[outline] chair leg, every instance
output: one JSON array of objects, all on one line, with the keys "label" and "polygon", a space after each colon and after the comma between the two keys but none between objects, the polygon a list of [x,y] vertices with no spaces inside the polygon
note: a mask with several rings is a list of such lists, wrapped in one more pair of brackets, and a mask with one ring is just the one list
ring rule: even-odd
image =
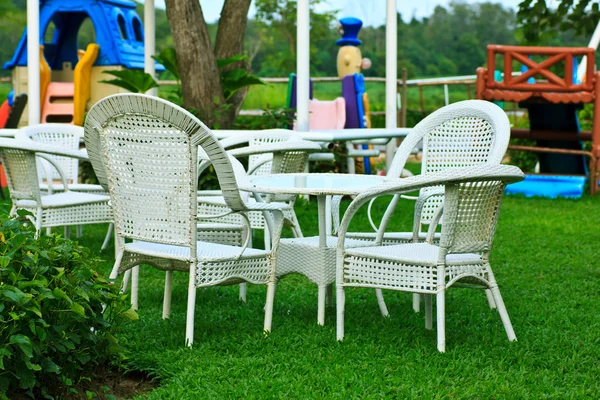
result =
[{"label": "chair leg", "polygon": [[437,294],[436,304],[437,316],[437,347],[440,352],[445,352],[445,297],[445,288],[442,288]]},{"label": "chair leg", "polygon": [[326,303],[327,307],[333,307],[334,303],[333,298],[333,283],[328,285],[327,284],[326,295]]},{"label": "chair leg", "polygon": [[131,279],[131,275],[132,273],[131,269],[130,269],[125,272],[122,283],[121,293],[126,293],[128,289],[129,284]]},{"label": "chair leg", "polygon": [[131,300],[132,308],[137,311],[139,306],[138,302],[138,298],[139,276],[139,265],[138,265],[132,268],[132,276],[131,281],[132,279],[131,292]]},{"label": "chair leg", "polygon": [[337,309],[337,320],[336,324],[337,326],[336,334],[336,338],[339,342],[344,339],[344,320],[345,300],[345,296],[344,287],[341,285],[337,285],[337,295],[336,299]]},{"label": "chair leg", "polygon": [[70,239],[70,226],[66,225],[68,226],[64,226],[64,238],[66,239]]},{"label": "chair leg", "polygon": [[271,250],[271,239],[270,235],[271,235],[267,224],[265,224],[264,231],[264,242],[265,250]]},{"label": "chair leg", "polygon": [[[109,279],[113,280],[117,278],[118,274],[118,271],[121,264],[124,253],[123,251],[118,251],[115,256],[115,262],[112,269]],[[130,270],[126,271],[126,276],[128,275],[127,274]]]},{"label": "chair leg", "polygon": [[101,251],[106,249],[107,248],[112,235],[112,232],[114,228],[114,224],[112,223],[110,223],[108,229],[103,243],[101,249]]},{"label": "chair leg", "polygon": [[414,312],[418,313],[420,312],[421,296],[419,293],[413,293],[413,308]]},{"label": "chair leg", "polygon": [[296,216],[294,212],[292,212],[291,215],[291,227],[293,234],[295,238],[302,238],[303,234],[300,226]]},{"label": "chair leg", "polygon": [[491,290],[496,305],[508,337],[508,341],[516,341],[517,339],[515,334],[508,314],[498,287],[496,284]]},{"label": "chair leg", "polygon": [[172,280],[173,272],[172,270],[166,271],[165,282],[164,298],[163,305],[163,313],[162,315],[163,319],[168,319],[170,315],[171,304],[172,284]]},{"label": "chair leg", "polygon": [[327,285],[319,285],[318,288],[318,324],[320,325],[324,325],[325,321],[325,311],[326,293],[326,289]]},{"label": "chair leg", "polygon": [[76,228],[76,236],[77,238],[81,238],[83,233],[82,232],[82,225],[77,225]]},{"label": "chair leg", "polygon": [[247,289],[247,283],[244,282],[239,284],[239,298],[242,302],[246,303],[247,297],[246,299]]},{"label": "chair leg", "polygon": [[385,317],[389,317],[389,312],[385,303],[385,301],[381,289],[375,289],[375,292],[380,310],[383,316]]},{"label": "chair leg", "polygon": [[186,317],[186,342],[187,346],[192,347],[194,336],[194,315],[195,311],[196,289],[195,274],[196,266],[193,262],[190,266],[189,282],[188,287],[188,299]]},{"label": "chair leg", "polygon": [[267,296],[265,308],[264,333],[271,332],[272,326],[272,319],[273,307],[275,292],[275,285],[276,285],[274,281],[270,281],[267,286]]},{"label": "chair leg", "polygon": [[485,289],[485,292],[489,307],[491,308],[489,309],[496,309],[496,303],[495,303],[493,295],[490,289]]},{"label": "chair leg", "polygon": [[424,295],[425,303],[425,328],[431,331],[432,327],[432,295],[430,294],[426,294]]}]

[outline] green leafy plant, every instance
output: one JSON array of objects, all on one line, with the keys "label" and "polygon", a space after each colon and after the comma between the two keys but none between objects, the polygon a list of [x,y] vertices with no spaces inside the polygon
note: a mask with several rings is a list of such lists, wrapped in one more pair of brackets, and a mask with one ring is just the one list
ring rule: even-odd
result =
[{"label": "green leafy plant", "polygon": [[283,107],[281,108],[273,108],[268,105],[261,116],[238,116],[234,124],[235,129],[248,130],[258,130],[282,128],[289,128],[293,125],[293,121],[295,116],[295,109]]},{"label": "green leafy plant", "polygon": [[0,398],[10,398],[17,393],[24,393],[32,397],[64,396],[68,393],[78,393],[74,387],[91,378],[98,367],[124,358],[124,354],[115,335],[122,321],[137,319],[137,314],[129,308],[125,295],[120,294],[119,288],[99,275],[96,270],[100,260],[93,257],[89,250],[72,241],[53,235],[44,235],[37,238],[31,225],[25,217],[27,213],[22,212],[19,219],[11,219],[4,213],[0,217]]},{"label": "green leafy plant", "polygon": [[253,85],[261,85],[265,83],[256,76],[249,74],[246,68],[240,68],[226,69],[227,66],[244,60],[248,57],[240,55],[236,55],[226,59],[221,59],[217,60],[217,65],[220,71],[221,82],[225,99],[229,100],[235,93],[244,88]]},{"label": "green leafy plant", "polygon": [[[221,72],[220,76],[225,100],[229,100],[235,93],[244,88],[253,85],[265,84],[257,77],[248,73],[247,69],[242,67],[238,68],[225,68],[235,63],[246,60],[246,56],[238,55],[229,58],[217,60],[217,66]],[[149,90],[159,86],[156,80],[150,75],[140,70],[124,70],[120,71],[102,71],[105,73],[117,77],[117,79],[100,81],[101,82],[117,86],[125,89],[134,93],[144,93]],[[166,91],[167,95],[167,100],[179,105],[183,105],[183,98],[180,80],[180,75],[178,63],[174,48],[166,48],[152,58],[164,66],[166,70],[177,82],[173,90]]]},{"label": "green leafy plant", "polygon": [[102,72],[114,76],[118,79],[106,80],[99,81],[101,82],[120,87],[134,93],[144,93],[153,88],[159,87],[157,83],[151,75],[141,70],[132,70],[127,69],[123,70],[107,70]]},{"label": "green leafy plant", "polygon": [[[178,81],[176,85],[167,87],[163,87],[163,94],[166,99],[178,105],[183,106],[184,103],[183,98],[182,89],[180,81],[180,74],[175,49],[171,47],[169,47],[162,50],[159,54],[152,56],[153,58],[165,67],[166,74]],[[194,110],[189,111],[195,114]]]},{"label": "green leafy plant", "polygon": [[[509,150],[507,153],[510,159],[510,164],[514,165],[518,167],[525,172],[533,172],[538,161],[538,154],[533,152],[523,151]],[[513,145],[530,146],[536,146],[536,142],[534,140],[524,139],[511,139],[509,143]]]}]

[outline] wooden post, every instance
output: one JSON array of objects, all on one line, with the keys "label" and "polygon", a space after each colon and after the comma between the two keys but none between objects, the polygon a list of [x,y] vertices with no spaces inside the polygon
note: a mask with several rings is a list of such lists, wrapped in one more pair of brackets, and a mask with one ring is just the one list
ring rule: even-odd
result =
[{"label": "wooden post", "polygon": [[465,85],[467,86],[467,91],[468,99],[470,100],[472,98],[471,91],[471,85],[469,84]]},{"label": "wooden post", "polygon": [[477,99],[484,100],[484,93],[486,85],[486,74],[487,70],[484,68],[479,67],[481,68],[477,68],[476,73],[475,97]]},{"label": "wooden post", "polygon": [[598,72],[592,77],[595,80],[594,85],[595,96],[594,105],[594,114],[592,132],[592,152],[594,159],[595,169],[590,168],[590,191],[592,195],[596,195],[598,188],[598,177],[596,173],[600,167],[599,163],[600,159],[600,83],[600,72]]}]

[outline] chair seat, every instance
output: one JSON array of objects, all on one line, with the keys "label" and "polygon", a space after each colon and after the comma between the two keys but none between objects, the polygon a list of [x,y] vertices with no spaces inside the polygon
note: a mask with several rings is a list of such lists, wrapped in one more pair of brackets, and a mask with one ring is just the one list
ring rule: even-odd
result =
[{"label": "chair seat", "polygon": [[[125,245],[124,250],[129,252],[143,254],[152,257],[161,257],[185,261],[190,259],[190,251],[189,247],[148,242],[144,241],[136,241]],[[197,258],[199,261],[211,259],[228,258],[234,257],[240,255],[241,247],[225,245],[215,243],[201,242],[197,242]],[[268,256],[270,252],[265,250],[246,248],[241,257],[251,257]]]},{"label": "chair seat", "polygon": [[[385,232],[382,245],[407,243],[411,243],[413,239],[413,232]],[[352,232],[348,232],[346,236],[347,240],[350,238],[360,240],[374,242],[378,234],[374,232],[362,232],[358,233]],[[418,241],[425,241],[427,237],[427,232],[420,232],[418,235]],[[441,233],[437,232],[434,233],[433,242],[438,243],[441,236]],[[355,245],[350,247],[356,247]]]},{"label": "chair seat", "polygon": [[[421,265],[436,266],[438,262],[439,247],[435,245],[424,243],[408,243],[403,244],[384,246],[358,247],[348,248],[345,253],[350,256],[388,260],[404,264],[416,264]],[[483,263],[482,257],[478,254],[470,253],[464,253],[462,254],[448,254],[446,260],[446,265],[469,265]]]},{"label": "chair seat", "polygon": [[[55,208],[94,203],[108,202],[110,198],[106,195],[95,194],[69,191],[69,192],[58,193],[41,197],[42,208]],[[28,208],[33,208],[37,207],[37,202],[33,200],[17,200],[15,203],[17,207]]]},{"label": "chair seat", "polygon": [[[320,240],[319,236],[310,236],[312,237],[290,238],[285,238],[280,240],[280,247],[291,246],[302,246],[307,247],[318,248],[319,246]],[[347,238],[345,242],[345,247],[363,247],[373,240],[369,238]],[[337,246],[338,242],[338,237],[329,235],[326,238],[326,247],[334,250]]]}]

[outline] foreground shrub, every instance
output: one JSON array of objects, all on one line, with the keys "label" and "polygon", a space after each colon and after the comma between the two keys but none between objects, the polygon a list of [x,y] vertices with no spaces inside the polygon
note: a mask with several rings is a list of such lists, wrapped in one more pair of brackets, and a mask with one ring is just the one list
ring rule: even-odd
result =
[{"label": "foreground shrub", "polygon": [[114,335],[121,321],[137,318],[136,312],[130,310],[124,295],[119,294],[119,288],[97,274],[96,270],[99,260],[92,256],[89,250],[72,241],[53,235],[45,235],[35,238],[33,228],[23,219],[9,219],[5,214],[0,216],[0,398],[11,397],[10,393],[23,392],[32,397],[57,395],[64,396],[77,391],[73,387],[92,378],[97,367],[122,358],[123,354],[118,342]]}]

